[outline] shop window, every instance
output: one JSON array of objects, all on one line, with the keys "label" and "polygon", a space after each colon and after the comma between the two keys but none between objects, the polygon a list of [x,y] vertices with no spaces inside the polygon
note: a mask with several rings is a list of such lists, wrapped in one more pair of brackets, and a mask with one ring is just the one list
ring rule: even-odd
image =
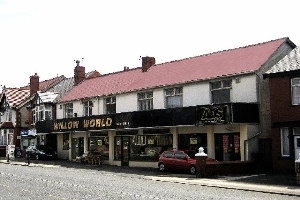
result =
[{"label": "shop window", "polygon": [[138,109],[139,111],[148,110],[152,110],[153,108],[153,93],[152,91],[150,92],[138,93],[138,107],[139,105]]},{"label": "shop window", "polygon": [[210,83],[211,89],[211,91],[212,103],[216,104],[223,103],[227,103],[231,101],[230,99],[231,85],[232,84],[231,80],[221,80],[223,81],[218,81],[212,82]]},{"label": "shop window", "polygon": [[84,116],[92,116],[92,114],[93,102],[91,101],[85,101],[83,102]]},{"label": "shop window", "polygon": [[63,150],[69,150],[70,146],[69,145],[69,133],[64,133],[63,136]]},{"label": "shop window", "polygon": [[64,104],[64,118],[72,118],[73,116],[73,103],[68,103]]},{"label": "shop window", "polygon": [[[161,135],[138,135],[130,136],[130,148],[129,146],[130,154],[130,160],[135,161],[157,161],[159,156],[164,150],[168,150],[172,149],[173,143],[173,138],[171,134],[165,134]],[[114,159],[116,160],[120,160],[122,155],[122,150],[121,146],[122,142],[122,137],[120,136],[116,136],[115,139]]]},{"label": "shop window", "polygon": [[194,158],[196,153],[198,153],[200,147],[202,147],[204,148],[204,152],[207,153],[207,134],[205,133],[199,133],[197,134],[179,134],[179,144],[178,149],[180,150],[184,150],[190,157]]},{"label": "shop window", "polygon": [[167,108],[171,108],[182,107],[183,105],[183,88],[181,87],[177,87],[173,88],[169,88],[165,90],[165,107]]},{"label": "shop window", "polygon": [[290,152],[290,137],[289,128],[285,127],[280,129],[281,147],[281,156],[286,157],[290,156],[291,155]]},{"label": "shop window", "polygon": [[90,137],[89,140],[89,150],[93,155],[93,153],[97,154],[97,153],[101,154],[104,158],[106,160],[110,159],[109,158],[109,138],[106,136],[98,136],[96,137]]},{"label": "shop window", "polygon": [[295,78],[291,79],[291,93],[292,105],[300,105],[300,78]]},{"label": "shop window", "polygon": [[116,113],[116,97],[109,97],[104,99],[104,104],[105,114],[112,114]]}]

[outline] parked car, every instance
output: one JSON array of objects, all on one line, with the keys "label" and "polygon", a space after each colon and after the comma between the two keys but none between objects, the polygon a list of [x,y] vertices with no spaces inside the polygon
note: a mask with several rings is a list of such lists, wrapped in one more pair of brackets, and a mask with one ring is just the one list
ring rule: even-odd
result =
[{"label": "parked car", "polygon": [[52,147],[45,145],[38,145],[40,146],[30,145],[32,146],[28,146],[27,150],[26,148],[26,158],[28,158],[27,156],[30,156],[30,159],[43,160],[41,159],[48,160],[53,159],[57,159],[57,153]]},{"label": "parked car", "polygon": [[[160,171],[163,172],[167,170],[176,170],[189,172],[191,174],[196,174],[196,160],[195,158],[191,158],[185,151],[181,150],[167,150],[162,153],[159,158],[158,165]],[[208,161],[210,162],[214,162],[215,160],[211,158],[207,158]]]}]

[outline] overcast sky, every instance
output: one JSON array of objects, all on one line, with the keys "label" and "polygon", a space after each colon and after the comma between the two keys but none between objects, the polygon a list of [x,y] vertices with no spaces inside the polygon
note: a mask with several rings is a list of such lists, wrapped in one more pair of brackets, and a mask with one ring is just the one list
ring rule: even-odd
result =
[{"label": "overcast sky", "polygon": [[287,0],[283,1],[275,0],[211,0],[207,1],[195,0],[112,0],[107,1],[95,0],[0,0],[0,57],[1,71],[0,84],[9,87],[20,87],[28,84],[30,76],[36,73],[40,76],[40,82],[61,75],[71,78],[74,74],[75,60],[80,60],[87,72],[95,70],[105,74],[123,70],[125,66],[132,68],[141,67],[140,56],[152,56],[156,58],[156,64],[244,46],[281,38],[288,37],[298,46],[300,42],[300,31],[299,27],[300,11],[298,0]]}]

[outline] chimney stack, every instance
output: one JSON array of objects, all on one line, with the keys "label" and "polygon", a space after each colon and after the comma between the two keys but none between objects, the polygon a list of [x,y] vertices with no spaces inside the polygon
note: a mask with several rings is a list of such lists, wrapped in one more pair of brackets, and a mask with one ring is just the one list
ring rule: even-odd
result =
[{"label": "chimney stack", "polygon": [[39,92],[39,77],[36,72],[35,75],[30,76],[30,96],[31,96],[37,92],[38,90]]},{"label": "chimney stack", "polygon": [[80,61],[78,60],[76,60],[77,65],[76,66],[74,70],[74,86],[78,85],[81,82],[85,79],[85,67],[81,66],[79,66]]},{"label": "chimney stack", "polygon": [[150,57],[146,56],[148,57],[142,57],[142,72],[147,72],[150,67],[154,65],[155,65],[155,59],[154,57]]}]

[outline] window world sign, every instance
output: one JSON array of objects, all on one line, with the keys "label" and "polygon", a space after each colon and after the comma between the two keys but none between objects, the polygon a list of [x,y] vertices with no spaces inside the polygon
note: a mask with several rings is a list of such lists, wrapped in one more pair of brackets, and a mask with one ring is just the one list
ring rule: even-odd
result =
[{"label": "window world sign", "polygon": [[113,118],[104,116],[100,116],[102,117],[78,118],[74,118],[59,120],[55,120],[53,124],[53,130],[56,131],[76,131],[92,129],[97,129],[101,128],[103,129],[108,128],[112,128],[113,122]]},{"label": "window world sign", "polygon": [[197,118],[198,124],[222,124],[227,123],[229,116],[229,112],[228,105],[209,105],[205,106],[198,106],[197,109]]}]

